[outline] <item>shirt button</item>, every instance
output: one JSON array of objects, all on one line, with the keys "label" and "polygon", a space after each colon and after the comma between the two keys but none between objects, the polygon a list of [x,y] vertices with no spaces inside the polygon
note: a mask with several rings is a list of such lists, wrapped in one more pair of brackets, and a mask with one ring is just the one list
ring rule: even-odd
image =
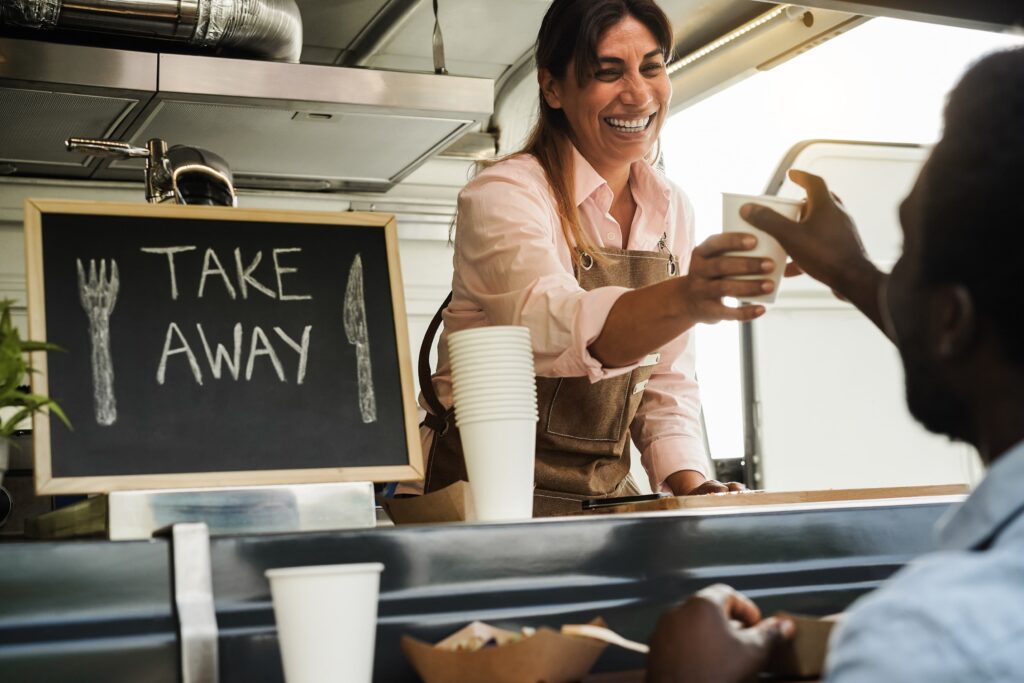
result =
[{"label": "shirt button", "polygon": [[607,235],[606,235],[609,240],[614,240],[616,236],[614,232],[608,232]]}]

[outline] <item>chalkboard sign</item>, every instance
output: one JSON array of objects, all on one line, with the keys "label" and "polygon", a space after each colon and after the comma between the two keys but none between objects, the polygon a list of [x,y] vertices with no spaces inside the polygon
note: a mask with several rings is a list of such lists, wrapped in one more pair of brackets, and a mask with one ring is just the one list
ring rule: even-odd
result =
[{"label": "chalkboard sign", "polygon": [[64,353],[37,354],[33,390],[56,399],[71,419],[73,430],[43,414],[34,418],[36,487],[40,493],[105,492],[115,490],[363,480],[390,481],[420,478],[423,473],[394,218],[383,214],[241,210],[236,208],[27,200],[25,214],[30,336],[62,346]]}]

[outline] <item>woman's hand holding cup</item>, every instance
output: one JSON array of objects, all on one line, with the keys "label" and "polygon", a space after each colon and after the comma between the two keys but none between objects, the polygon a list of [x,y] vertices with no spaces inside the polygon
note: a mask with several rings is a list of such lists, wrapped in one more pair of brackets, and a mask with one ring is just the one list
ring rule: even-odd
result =
[{"label": "woman's hand holding cup", "polygon": [[724,320],[748,321],[757,318],[766,311],[761,305],[728,306],[721,300],[725,297],[743,299],[763,295],[775,289],[770,279],[730,279],[739,276],[761,276],[765,277],[775,269],[775,263],[768,258],[740,256],[732,252],[748,251],[757,247],[757,240],[753,235],[740,233],[724,233],[711,236],[692,251],[689,273],[683,277],[683,297],[689,317],[695,322],[714,323]]}]

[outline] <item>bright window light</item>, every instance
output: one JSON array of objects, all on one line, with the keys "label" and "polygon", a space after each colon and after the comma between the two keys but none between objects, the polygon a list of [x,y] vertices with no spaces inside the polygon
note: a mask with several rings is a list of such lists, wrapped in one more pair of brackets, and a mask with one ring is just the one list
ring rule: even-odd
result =
[{"label": "bright window light", "polygon": [[[662,134],[667,173],[690,197],[696,209],[697,243],[721,229],[721,192],[761,194],[788,149],[801,140],[828,139],[930,144],[938,140],[945,97],[967,67],[986,52],[1024,44],[1024,37],[888,19],[874,19],[772,70],[755,75],[671,117]],[[729,458],[743,456],[743,433],[739,333],[736,323],[697,328],[698,368],[712,457]]]}]

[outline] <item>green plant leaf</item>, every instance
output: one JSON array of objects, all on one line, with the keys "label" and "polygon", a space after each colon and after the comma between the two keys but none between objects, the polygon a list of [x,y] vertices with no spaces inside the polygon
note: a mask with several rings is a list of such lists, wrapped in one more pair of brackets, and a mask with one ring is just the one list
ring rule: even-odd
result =
[{"label": "green plant leaf", "polygon": [[67,416],[57,402],[52,399],[48,401],[48,409],[62,421],[68,429],[73,431],[74,427]]},{"label": "green plant leaf", "polygon": [[62,352],[65,350],[57,345],[46,342],[40,342],[25,340],[21,341],[21,349],[23,352],[46,351],[55,351]]},{"label": "green plant leaf", "polygon": [[15,302],[9,299],[2,299],[0,303],[0,408],[20,408],[10,419],[0,422],[0,436],[10,435],[21,421],[36,412],[49,409],[71,430],[71,424],[65,413],[55,401],[43,395],[23,393],[17,389],[24,383],[27,376],[34,371],[26,357],[25,353],[34,352],[63,351],[59,346],[47,342],[28,340],[22,340],[11,319],[11,308]]},{"label": "green plant leaf", "polygon": [[26,407],[18,411],[0,425],[0,436],[6,437],[11,435],[16,430],[18,425],[33,412],[34,408]]}]

